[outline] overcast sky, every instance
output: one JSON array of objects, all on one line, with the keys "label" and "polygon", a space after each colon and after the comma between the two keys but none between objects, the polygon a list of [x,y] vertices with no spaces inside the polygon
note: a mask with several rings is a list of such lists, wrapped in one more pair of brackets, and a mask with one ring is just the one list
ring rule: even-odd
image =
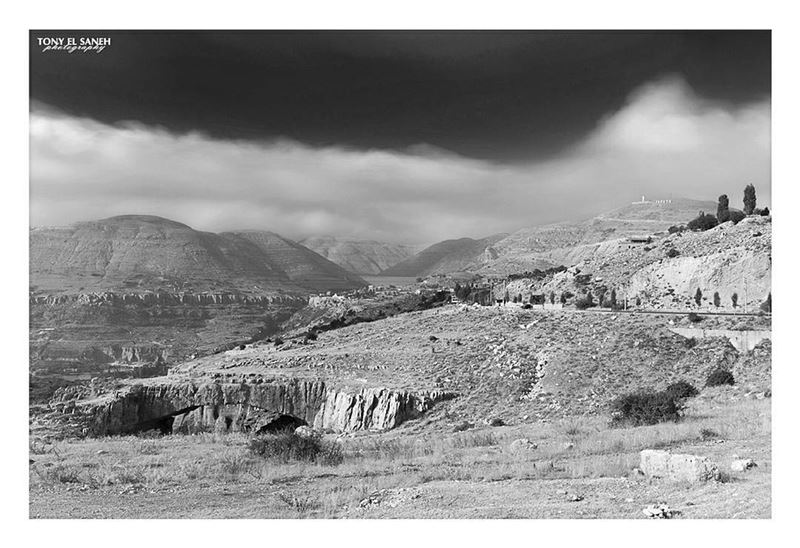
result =
[{"label": "overcast sky", "polygon": [[[744,184],[754,183],[762,206],[770,201],[770,36],[768,32],[693,32],[319,33],[57,32],[31,31],[31,224],[56,225],[123,214],[154,214],[180,221],[202,230],[267,229],[295,238],[320,234],[423,244],[460,236],[479,237],[541,223],[582,218],[624,204],[640,196],[712,199],[725,192],[736,207]],[[37,36],[111,36],[112,44],[101,53],[41,52]]]}]

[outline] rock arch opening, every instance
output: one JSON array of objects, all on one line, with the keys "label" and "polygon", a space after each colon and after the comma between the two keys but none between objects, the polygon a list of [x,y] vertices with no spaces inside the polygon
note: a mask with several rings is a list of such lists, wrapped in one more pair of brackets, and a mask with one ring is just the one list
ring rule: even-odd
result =
[{"label": "rock arch opening", "polygon": [[286,414],[282,414],[263,425],[256,430],[256,434],[273,434],[288,430],[294,431],[293,430],[301,426],[308,426],[307,422],[304,420],[294,416]]}]

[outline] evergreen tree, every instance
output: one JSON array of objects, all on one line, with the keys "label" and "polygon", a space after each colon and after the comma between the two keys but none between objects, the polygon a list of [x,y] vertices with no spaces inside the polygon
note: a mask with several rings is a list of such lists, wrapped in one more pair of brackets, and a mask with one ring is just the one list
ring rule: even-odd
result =
[{"label": "evergreen tree", "polygon": [[719,292],[715,292],[713,296],[713,302],[715,307],[719,307],[721,302]]},{"label": "evergreen tree", "polygon": [[738,299],[738,295],[737,293],[733,293],[731,296],[732,305],[735,309],[737,307]]},{"label": "evergreen tree", "polygon": [[748,184],[744,190],[744,201],[743,199],[744,207],[743,211],[746,215],[750,215],[754,212],[756,205],[756,194],[754,186],[752,184]]},{"label": "evergreen tree", "polygon": [[720,224],[725,222],[730,219],[729,205],[729,201],[727,195],[723,194],[719,198],[717,210],[717,219]]},{"label": "evergreen tree", "polygon": [[552,290],[550,293],[550,300],[551,304],[555,304],[555,294]]},{"label": "evergreen tree", "polygon": [[699,305],[700,307],[702,300],[702,292],[700,288],[698,287],[694,296],[694,299],[698,307]]},{"label": "evergreen tree", "polygon": [[616,290],[612,288],[610,295],[610,306],[615,309],[617,302],[617,297]]}]

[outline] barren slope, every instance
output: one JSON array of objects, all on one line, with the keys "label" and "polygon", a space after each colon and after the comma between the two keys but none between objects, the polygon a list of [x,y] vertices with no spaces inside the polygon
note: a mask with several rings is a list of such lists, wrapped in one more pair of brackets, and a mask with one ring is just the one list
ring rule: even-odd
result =
[{"label": "barren slope", "polygon": [[419,246],[386,243],[370,240],[356,240],[319,236],[303,239],[300,243],[350,272],[365,275],[376,275],[410,257],[419,250]]},{"label": "barren slope", "polygon": [[484,256],[492,256],[492,245],[506,236],[505,234],[499,234],[476,240],[469,238],[465,238],[443,241],[426,248],[415,255],[382,272],[381,275],[388,276],[401,276],[412,277],[455,272],[467,269],[476,263],[483,261]]}]

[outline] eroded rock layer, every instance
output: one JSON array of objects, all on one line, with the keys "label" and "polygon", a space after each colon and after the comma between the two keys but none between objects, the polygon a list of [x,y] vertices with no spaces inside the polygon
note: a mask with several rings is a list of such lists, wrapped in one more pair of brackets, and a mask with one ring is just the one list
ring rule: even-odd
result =
[{"label": "eroded rock layer", "polygon": [[293,379],[269,382],[259,379],[253,383],[175,382],[136,384],[95,399],[60,402],[55,405],[56,412],[72,415],[84,434],[98,436],[131,433],[155,429],[170,432],[188,433],[207,430],[257,432],[267,430],[277,421],[290,419],[300,424],[308,424],[317,429],[338,432],[351,432],[363,430],[388,430],[407,420],[418,417],[438,401],[453,397],[452,393],[441,391],[414,392],[381,388],[366,388],[353,392],[343,391],[326,386],[325,381]]}]

